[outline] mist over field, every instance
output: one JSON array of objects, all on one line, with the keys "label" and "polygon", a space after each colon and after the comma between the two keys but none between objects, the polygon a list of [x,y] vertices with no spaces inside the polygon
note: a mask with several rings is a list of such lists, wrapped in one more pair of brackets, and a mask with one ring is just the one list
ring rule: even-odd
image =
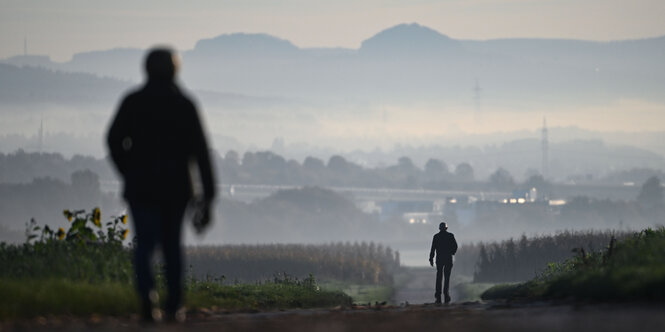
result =
[{"label": "mist over field", "polygon": [[[197,103],[209,134],[220,193],[215,210],[215,226],[202,238],[186,233],[187,244],[377,242],[402,252],[402,264],[423,266],[431,237],[441,220],[446,220],[462,244],[555,233],[570,230],[636,230],[663,224],[663,203],[661,182],[665,165],[665,95],[665,37],[603,41],[524,38],[477,40],[455,39],[421,24],[394,25],[364,39],[358,48],[299,47],[290,41],[263,33],[227,33],[199,39],[191,49],[180,49],[182,68],[180,82]],[[142,63],[146,49],[118,47],[74,54],[69,61],[54,61],[48,56],[26,54],[0,59],[0,219],[3,241],[22,241],[25,224],[30,218],[56,225],[66,225],[62,209],[101,206],[104,214],[117,215],[127,212],[120,197],[121,183],[106,157],[103,138],[121,97],[143,82]]]},{"label": "mist over field", "polygon": [[[555,142],[577,139],[598,139],[614,145],[631,145],[663,154],[659,140],[663,138],[662,114],[665,67],[660,60],[665,52],[665,39],[659,38],[607,42],[543,39],[458,40],[416,23],[396,25],[366,38],[357,49],[323,48],[301,48],[286,40],[266,34],[223,34],[213,38],[199,40],[192,49],[181,50],[182,68],[181,80],[201,106],[216,147],[221,150],[233,149],[269,148],[275,139],[281,139],[293,150],[333,149],[339,151],[390,149],[397,144],[415,146],[478,146],[495,145],[518,139],[537,138],[544,117],[552,131],[550,139]],[[46,133],[100,137],[120,97],[143,79],[141,66],[144,49],[116,48],[76,54],[67,62],[54,62],[47,56],[23,55],[3,59],[2,74],[3,135],[34,136],[42,119]],[[80,145],[88,153],[103,157],[104,150],[95,141],[97,147]],[[2,147],[6,152],[23,146],[17,142]],[[53,149],[64,150],[64,144],[57,142]]]}]

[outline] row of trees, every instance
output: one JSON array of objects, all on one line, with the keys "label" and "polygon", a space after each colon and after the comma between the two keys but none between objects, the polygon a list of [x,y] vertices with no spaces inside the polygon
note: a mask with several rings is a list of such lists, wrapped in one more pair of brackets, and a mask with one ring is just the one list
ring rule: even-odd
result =
[{"label": "row of trees", "polygon": [[105,159],[99,159],[89,156],[75,155],[70,158],[66,158],[62,155],[58,153],[33,153],[22,150],[17,150],[16,152],[8,154],[0,153],[0,183],[26,183],[38,178],[49,178],[64,181],[70,180],[71,174],[76,171],[88,170],[94,172],[101,180],[109,180],[114,179],[114,174],[110,164]]},{"label": "row of trees", "polygon": [[279,274],[284,274],[299,278],[306,278],[310,273],[320,280],[330,280],[343,281],[366,284],[384,284],[391,285],[393,281],[393,275],[400,265],[399,253],[380,244],[371,243],[339,243],[313,245],[291,244],[207,246],[190,247],[186,249],[187,259],[191,267],[191,273],[198,278],[205,278],[206,275],[225,276],[227,280],[235,280],[247,282],[268,280]]},{"label": "row of trees", "polygon": [[[525,182],[517,183],[511,174],[504,168],[497,168],[487,179],[478,179],[471,164],[464,162],[452,166],[439,159],[430,158],[421,169],[408,157],[399,158],[396,164],[383,167],[368,168],[348,160],[339,155],[333,155],[327,161],[309,156],[301,163],[295,160],[288,160],[281,156],[269,151],[238,153],[232,150],[222,156],[212,151],[219,180],[224,183],[295,185],[385,187],[404,188],[442,188],[453,189],[457,187],[505,190],[538,188],[539,192],[548,192],[551,185],[536,173],[531,174]],[[107,160],[86,156],[76,155],[68,159],[57,153],[29,153],[21,150],[8,154],[0,153],[0,183],[21,183],[29,182],[36,178],[48,177],[66,181],[72,172],[78,170],[90,170],[97,174],[103,182],[117,180],[116,174]],[[650,176],[663,177],[663,172],[651,169],[633,169],[610,174],[606,178],[613,183],[631,182],[642,183]]]},{"label": "row of trees", "polygon": [[[260,184],[342,186],[385,187],[410,188],[428,187],[432,188],[444,186],[468,186],[477,181],[471,164],[464,162],[458,164],[453,168],[443,161],[438,159],[432,158],[428,160],[422,169],[416,166],[409,157],[400,157],[396,164],[387,167],[367,168],[352,162],[339,155],[332,156],[326,161],[311,156],[306,158],[302,164],[294,160],[287,160],[281,156],[268,151],[258,152],[247,152],[240,156],[236,151],[229,151],[223,156],[216,156],[221,179],[226,183]],[[511,174],[503,168],[499,168],[482,184],[496,189],[507,190],[513,188],[516,184]]]}]

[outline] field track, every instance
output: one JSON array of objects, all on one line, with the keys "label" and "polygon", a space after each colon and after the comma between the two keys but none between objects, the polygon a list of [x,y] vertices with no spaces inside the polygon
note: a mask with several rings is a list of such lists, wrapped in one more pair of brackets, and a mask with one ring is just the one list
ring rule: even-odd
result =
[{"label": "field track", "polygon": [[480,303],[476,302],[438,306],[430,305],[420,305],[299,310],[244,313],[230,313],[222,311],[202,311],[189,313],[188,322],[181,324],[159,324],[152,326],[142,326],[135,317],[116,318],[110,317],[92,317],[85,319],[61,317],[42,318],[16,322],[7,322],[0,324],[0,331],[218,331],[300,331],[305,332],[370,331],[428,331],[441,330],[461,332],[468,331],[567,331],[603,332],[620,331],[662,331],[665,324],[665,307],[659,305],[623,304],[584,305],[537,303],[510,305],[499,303]]}]

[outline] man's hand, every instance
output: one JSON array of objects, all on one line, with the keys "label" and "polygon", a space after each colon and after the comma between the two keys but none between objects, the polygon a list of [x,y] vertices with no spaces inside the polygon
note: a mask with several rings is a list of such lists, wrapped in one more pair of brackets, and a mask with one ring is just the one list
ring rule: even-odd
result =
[{"label": "man's hand", "polygon": [[197,201],[194,205],[193,224],[195,229],[198,234],[202,234],[206,227],[207,228],[211,221],[210,204],[207,200],[203,200]]},{"label": "man's hand", "polygon": [[433,268],[434,263],[432,258],[430,258],[429,261],[430,264]]}]

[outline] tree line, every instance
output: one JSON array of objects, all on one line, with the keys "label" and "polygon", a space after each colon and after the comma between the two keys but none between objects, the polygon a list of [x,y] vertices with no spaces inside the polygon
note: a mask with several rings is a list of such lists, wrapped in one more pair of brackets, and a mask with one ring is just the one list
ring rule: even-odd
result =
[{"label": "tree line", "polygon": [[[451,165],[433,156],[425,162],[423,167],[417,166],[408,155],[401,157],[392,165],[369,168],[354,162],[340,155],[333,155],[326,160],[310,156],[300,162],[269,151],[246,152],[242,154],[232,150],[222,155],[215,151],[211,151],[218,179],[221,183],[232,184],[262,184],[285,185],[383,187],[402,188],[451,189],[462,188],[466,189],[499,190],[529,189],[535,187],[541,192],[548,192],[552,186],[537,173],[529,174],[525,181],[519,183],[507,169],[499,167],[486,178],[478,178],[472,164],[468,162],[461,162],[455,165]],[[88,156],[78,155],[67,158],[58,153],[31,153],[20,149],[12,153],[0,153],[0,183],[8,183],[29,182],[35,178],[48,177],[65,181],[69,179],[72,172],[79,170],[89,170],[97,174],[101,181],[117,181],[117,175],[104,157],[100,159]],[[604,179],[613,183],[633,182],[638,185],[654,175],[661,179],[665,176],[663,171],[645,168],[638,168],[630,170],[623,170],[607,175]],[[585,183],[578,178],[576,182]]]}]

